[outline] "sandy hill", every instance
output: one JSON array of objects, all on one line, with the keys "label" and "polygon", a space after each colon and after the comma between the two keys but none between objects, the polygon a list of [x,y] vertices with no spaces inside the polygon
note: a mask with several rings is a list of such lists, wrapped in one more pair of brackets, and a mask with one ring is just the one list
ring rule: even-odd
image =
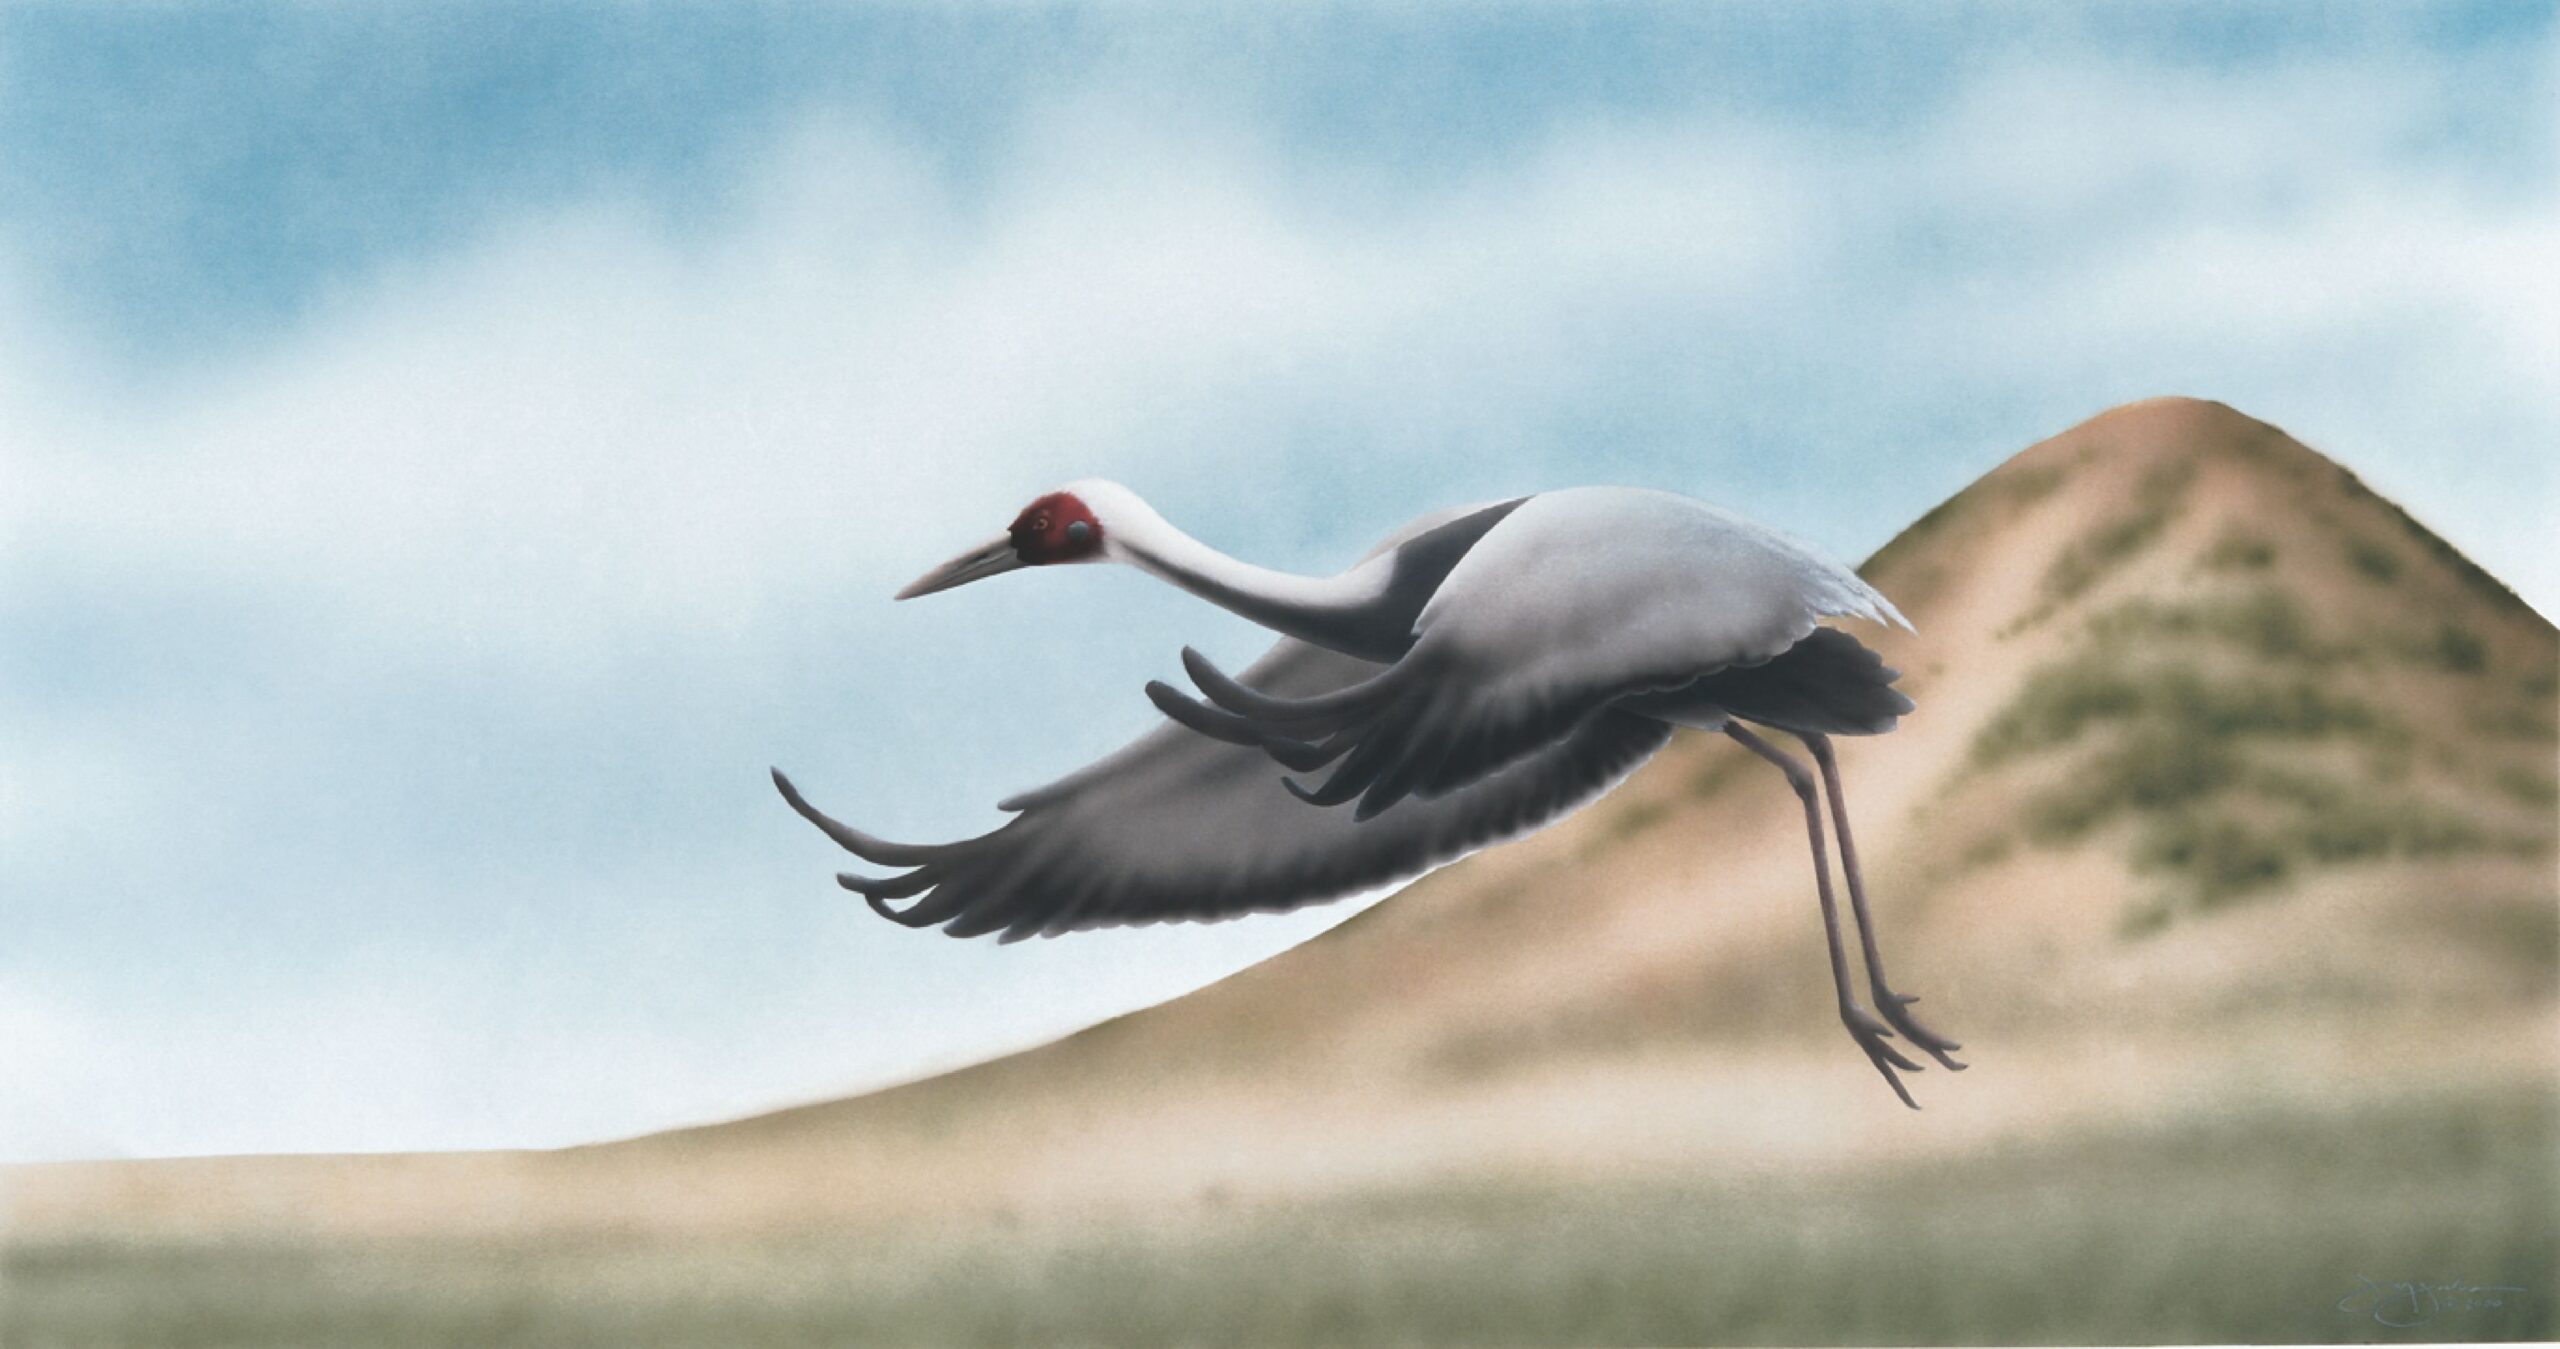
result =
[{"label": "sandy hill", "polygon": [[1336,931],[1217,985],[1030,1052],[860,1098],[567,1153],[408,1158],[290,1158],[22,1168],[11,1183],[16,1232],[772,1232],[876,1223],[1078,1221],[1499,1179],[1610,1185],[1714,1173],[1817,1177],[1881,1164],[1997,1155],[2077,1129],[2268,1110],[2385,1107],[2502,1081],[2550,1092],[2560,913],[2553,863],[2560,633],[2347,472],[2273,428],[2217,404],[2163,399],[2121,408],[2025,451],[1905,531],[1865,571],[1914,618],[1917,634],[1861,632],[1903,670],[1920,710],[1893,736],[1843,744],[1849,796],[1894,976],[1977,1066],[1913,1077],[1923,1114],[1899,1107],[1834,1020],[1797,805],[1774,774],[1718,738],[1688,735],[1619,792],[1557,828],[1444,869]]}]

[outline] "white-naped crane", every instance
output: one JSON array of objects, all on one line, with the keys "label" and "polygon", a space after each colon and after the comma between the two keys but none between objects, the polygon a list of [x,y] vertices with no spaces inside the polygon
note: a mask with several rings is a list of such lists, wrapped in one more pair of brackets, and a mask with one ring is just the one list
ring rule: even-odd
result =
[{"label": "white-naped crane", "polygon": [[[893,844],[845,825],[812,807],[778,769],[773,780],[791,806],[855,856],[903,875],[837,877],[887,919],[963,937],[1001,932],[1004,941],[1090,928],[1288,910],[1405,879],[1464,852],[1541,827],[1608,791],[1665,745],[1678,725],[1720,732],[1778,767],[1802,802],[1840,1014],[1851,1035],[1905,1104],[1918,1108],[1896,1072],[1920,1067],[1887,1041],[1897,1032],[1952,1071],[1957,1044],[1929,1030],[1886,981],[1829,736],[1883,734],[1913,708],[1878,655],[1824,619],[1909,624],[1875,588],[1805,544],[1714,507],[1664,491],[1581,487],[1429,515],[1404,527],[1352,568],[1328,579],[1284,574],[1231,559],[1179,531],[1124,486],[1090,479],[1038,498],[1001,535],[926,574],[897,595],[907,600],[1028,566],[1128,563],[1284,636],[1236,679],[1187,648],[1182,661],[1204,700],[1152,682],[1145,691],[1170,722],[1067,778],[999,803],[1016,817],[988,834],[942,845]],[[1874,1007],[1858,1002],[1833,893],[1823,832],[1826,794]],[[1813,768],[1748,727],[1790,733],[1807,745]],[[1312,788],[1290,777],[1331,770]]]}]

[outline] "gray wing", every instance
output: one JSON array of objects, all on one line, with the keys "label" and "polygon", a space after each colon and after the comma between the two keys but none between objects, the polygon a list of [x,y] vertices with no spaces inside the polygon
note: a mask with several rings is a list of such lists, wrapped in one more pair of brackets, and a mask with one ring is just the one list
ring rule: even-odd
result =
[{"label": "gray wing", "polygon": [[1341,760],[1321,787],[1298,794],[1326,807],[1357,799],[1356,818],[1370,818],[1405,800],[1441,797],[1571,737],[1612,704],[1681,689],[1713,673],[1767,663],[1806,639],[1826,617],[1900,620],[1890,603],[1850,571],[1791,538],[1697,502],[1657,492],[1588,488],[1533,496],[1493,527],[1448,573],[1419,615],[1412,649],[1359,684],[1319,695],[1295,694],[1229,678],[1192,651],[1185,664],[1213,708],[1171,700],[1167,709],[1267,747],[1270,756],[1300,771]]},{"label": "gray wing", "polygon": [[[1004,941],[1090,928],[1286,911],[1407,878],[1464,852],[1534,828],[1602,794],[1661,748],[1672,732],[1667,723],[1614,711],[1464,789],[1366,822],[1293,800],[1271,758],[1259,747],[1229,743],[1170,722],[1084,771],[1002,803],[1018,817],[987,835],[943,845],[896,845],[855,830],[814,809],[777,770],[776,784],[793,807],[854,854],[879,866],[912,868],[899,877],[840,876],[884,917],[915,928],[939,925],[956,938],[1001,932]],[[1283,640],[1246,672],[1256,685],[1293,696],[1315,696],[1358,683],[1382,667],[1294,640]]]}]

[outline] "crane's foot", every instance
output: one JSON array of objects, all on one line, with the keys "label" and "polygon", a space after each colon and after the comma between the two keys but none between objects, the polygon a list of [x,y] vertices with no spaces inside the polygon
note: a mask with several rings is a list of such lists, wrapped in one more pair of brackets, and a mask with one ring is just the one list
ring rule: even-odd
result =
[{"label": "crane's foot", "polygon": [[1934,1032],[1910,1013],[1907,1008],[1918,1000],[1916,996],[1896,993],[1879,983],[1872,988],[1882,1018],[1913,1045],[1931,1056],[1949,1071],[1961,1071],[1970,1066],[1954,1059],[1950,1052],[1961,1048],[1960,1044]]},{"label": "crane's foot", "polygon": [[1896,1070],[1915,1072],[1923,1067],[1886,1043],[1895,1033],[1872,1012],[1854,1003],[1845,1003],[1841,1009],[1842,1021],[1859,1047],[1868,1057],[1904,1104],[1915,1110],[1920,1108],[1900,1079]]}]

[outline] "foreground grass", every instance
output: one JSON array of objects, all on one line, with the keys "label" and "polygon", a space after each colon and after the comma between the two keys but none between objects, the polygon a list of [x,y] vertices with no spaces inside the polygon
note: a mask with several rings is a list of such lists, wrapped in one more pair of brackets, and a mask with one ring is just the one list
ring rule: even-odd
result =
[{"label": "foreground grass", "polygon": [[[1159,1227],[1025,1228],[701,1243],[441,1244],[325,1248],[103,1244],[14,1249],[0,1280],[0,1344],[43,1346],[1060,1344],[1554,1344],[2371,1341],[2548,1338],[2555,1332],[2555,1110],[2545,1093],[2519,1091],[2337,1115],[2265,1114],[2068,1141],[1926,1169],[1846,1177],[1607,1189],[1515,1185],[1424,1190],[1299,1207],[1208,1207]],[[2364,1280],[2522,1286],[2404,1329],[2338,1304]]]}]

